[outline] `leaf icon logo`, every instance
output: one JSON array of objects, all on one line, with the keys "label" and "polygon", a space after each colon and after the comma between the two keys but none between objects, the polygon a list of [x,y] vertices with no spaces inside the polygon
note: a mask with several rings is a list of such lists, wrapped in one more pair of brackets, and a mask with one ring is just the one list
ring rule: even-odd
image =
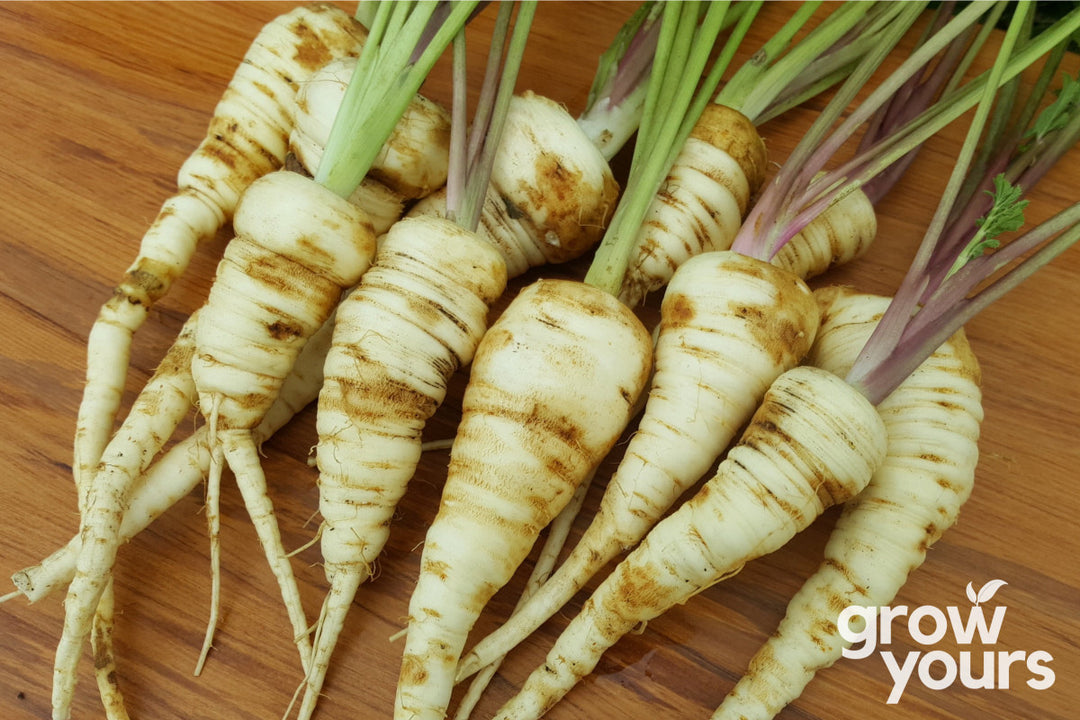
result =
[{"label": "leaf icon logo", "polygon": [[976,592],[970,580],[966,587],[966,594],[970,602],[977,607],[982,603],[988,602],[996,593],[1001,587],[1008,584],[1005,580],[995,579],[989,581]]}]

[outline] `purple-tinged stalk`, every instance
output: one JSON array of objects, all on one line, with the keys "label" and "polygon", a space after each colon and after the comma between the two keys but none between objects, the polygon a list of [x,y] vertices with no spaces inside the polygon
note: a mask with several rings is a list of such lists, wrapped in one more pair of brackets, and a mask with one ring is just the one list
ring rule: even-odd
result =
[{"label": "purple-tinged stalk", "polygon": [[870,48],[884,44],[893,47],[903,33],[912,23],[925,3],[917,3],[917,7],[904,10],[896,4],[873,2],[847,4],[831,12],[814,28],[795,44],[791,44],[797,33],[821,6],[821,2],[804,2],[791,16],[784,26],[726,81],[714,97],[713,101],[739,111],[756,127],[842,81],[862,59]]},{"label": "purple-tinged stalk", "polygon": [[[914,74],[865,122],[865,130],[857,146],[856,155],[866,151],[927,109],[938,98],[954,90],[965,74],[978,51],[984,46],[1005,8],[1005,4],[999,3],[989,11],[981,24],[970,27],[943,50],[937,63],[920,74]],[[874,205],[890,191],[917,156],[921,144],[865,182],[860,188]],[[942,27],[954,11],[955,1],[940,4],[920,40],[920,44]]]},{"label": "purple-tinged stalk", "polygon": [[[502,143],[482,161],[491,165],[491,181],[480,208],[479,232],[502,252],[511,278],[537,265],[570,261],[591,250],[600,238],[618,199],[619,186],[599,146],[601,138],[588,134],[561,104],[527,90],[510,99]],[[446,189],[412,206],[408,216],[446,215],[448,208],[460,205],[459,190],[450,182]],[[487,120],[481,115],[473,125],[466,142],[458,145],[456,163],[459,168],[477,161],[477,142],[485,136]],[[489,106],[494,77],[489,77],[481,84],[479,107]],[[636,126],[634,109],[623,104],[617,110],[625,123]],[[619,38],[632,34],[636,26],[630,23]],[[648,47],[635,53],[647,57]],[[457,132],[464,136],[467,130],[460,126]]]},{"label": "purple-tinged stalk", "polygon": [[[874,208],[902,178],[923,146],[916,142],[905,155],[893,158],[889,164],[880,168],[860,185],[854,186],[808,220],[803,228],[789,238],[772,257],[771,262],[794,272],[805,279],[815,276],[831,268],[854,260],[866,253],[876,236],[877,226]],[[968,26],[919,72],[913,73],[868,119],[855,152],[857,158],[873,158],[875,145],[903,135],[905,125],[933,106],[938,99],[950,93],[965,75],[972,60],[985,43],[1005,4],[992,7],[982,24]],[[939,5],[916,46],[922,44],[940,30],[952,15],[955,3],[949,2]]]},{"label": "purple-tinged stalk", "polygon": [[[1052,52],[1018,119],[1011,121],[1005,134],[989,134],[979,157],[973,158],[971,171],[958,193],[948,226],[937,243],[933,254],[938,260],[935,268],[928,268],[931,275],[926,288],[936,288],[967,257],[959,250],[971,244],[974,233],[986,234],[985,224],[976,220],[991,211],[1002,184],[1025,189],[1033,187],[1076,142],[1080,120],[1076,111],[1080,95],[1080,83],[1065,75],[1058,100],[1041,113],[1033,124],[1029,123],[1046,91],[1046,83],[1056,71],[1061,56]],[[996,111],[994,119],[1007,118],[1008,113]],[[939,258],[956,257],[952,266]]]},{"label": "purple-tinged stalk", "polygon": [[[977,313],[1076,241],[1077,206],[1066,209],[992,254],[982,253],[997,246],[996,234],[1019,229],[1022,224],[1022,205],[1018,206],[1019,192],[1004,174],[993,176],[993,207],[973,225],[956,223],[952,232],[947,231],[949,219],[970,218],[956,202],[965,190],[967,174],[976,155],[982,128],[987,124],[996,87],[1040,56],[1060,45],[1080,26],[1080,8],[1072,12],[1020,48],[1006,61],[1005,49],[1013,46],[1022,29],[1014,18],[995,66],[981,77],[990,77],[979,89],[983,96],[972,125],[979,132],[969,132],[945,191],[913,261],[887,312],[850,372],[848,380],[873,399],[883,399],[931,351]],[[1030,154],[1022,153],[1010,167],[1011,175],[1028,183],[1045,173],[1049,166],[1075,142],[1075,89],[1067,82],[1065,94],[1036,127],[1036,146],[1041,152],[1041,159],[1033,162]],[[988,285],[990,278],[1015,263],[1013,267]]]},{"label": "purple-tinged stalk", "polygon": [[620,29],[609,48],[602,54],[583,110],[577,119],[578,124],[608,162],[616,155],[638,128],[644,107],[645,93],[659,36],[661,7],[653,0],[646,0]]},{"label": "purple-tinged stalk", "polygon": [[[1018,229],[1016,213],[1024,203],[1018,196],[1023,184],[1011,185],[1003,173],[994,178],[994,207],[966,231],[970,241],[958,250],[931,252],[929,262],[913,264],[884,316],[848,376],[848,380],[873,401],[886,397],[924,357],[973,317],[1074,244],[1080,236],[1080,203],[1070,206],[999,248],[996,233]],[[1080,137],[1080,118],[1074,116],[1053,145],[1053,153],[1064,154]],[[923,247],[935,245],[939,236],[927,235]],[[1054,156],[1048,153],[1043,159],[1047,161]]]},{"label": "purple-tinged stalk", "polygon": [[[973,3],[962,10],[928,41],[919,47],[829,134],[845,106],[834,101],[816,120],[749,215],[733,245],[733,249],[763,259],[773,258],[782,246],[831,204],[868,182],[941,129],[975,106],[989,81],[989,71],[949,92],[918,116],[835,169],[821,172],[826,163],[901,87],[935,55],[993,6]],[[1046,31],[1022,46],[1004,67],[997,80],[998,84],[1009,81],[1058,44],[1061,34],[1077,22],[1078,9],[1055,25],[1055,32]],[[852,98],[861,81],[853,74],[838,93],[838,97]]]},{"label": "purple-tinged stalk", "polygon": [[[601,56],[584,108],[577,123],[609,162],[637,130],[643,113],[648,82],[659,37],[661,5],[654,0],[646,0],[620,29],[610,46]],[[744,13],[757,13],[756,7],[748,3],[738,3],[728,9],[721,24],[721,31],[735,27]]]}]

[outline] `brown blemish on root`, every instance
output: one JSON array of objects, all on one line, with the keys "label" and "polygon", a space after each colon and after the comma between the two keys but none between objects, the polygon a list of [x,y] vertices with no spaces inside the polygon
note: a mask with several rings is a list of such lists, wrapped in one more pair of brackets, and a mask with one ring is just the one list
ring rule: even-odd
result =
[{"label": "brown blemish on root", "polygon": [[663,308],[664,312],[663,318],[665,327],[681,327],[689,325],[693,320],[696,315],[694,304],[688,297],[680,293],[673,295],[670,302],[664,304]]},{"label": "brown blemish on root", "polygon": [[422,570],[423,574],[430,574],[439,578],[440,580],[445,581],[447,577],[447,572],[450,566],[447,562],[432,560],[429,559],[424,562]]},{"label": "brown blemish on root", "polygon": [[828,639],[837,636],[837,625],[829,619],[819,618],[814,621],[810,634],[812,641],[823,651],[827,651],[831,644]]},{"label": "brown blemish on root", "polygon": [[[582,171],[566,166],[555,152],[542,151],[537,159],[535,169],[537,181],[535,187],[521,182],[515,191],[527,200],[526,206],[515,205],[502,195],[509,214],[514,214],[510,207],[523,214],[519,221],[526,225],[537,246],[550,262],[564,262],[578,257],[598,242],[614,209],[620,188],[609,171],[604,173],[602,187],[594,191],[591,183],[586,183]],[[529,207],[545,214],[542,223],[529,212]]]},{"label": "brown blemish on root", "polygon": [[310,257],[318,264],[332,267],[334,262],[335,256],[332,252],[328,251],[324,245],[320,240],[318,235],[303,234],[295,239],[296,244],[302,251],[303,255]]},{"label": "brown blemish on root", "polygon": [[739,111],[716,103],[710,103],[703,112],[690,135],[725,152],[736,161],[745,174],[752,194],[762,185],[765,179],[768,159],[765,144],[753,123]]},{"label": "brown blemish on root", "polygon": [[300,19],[291,25],[290,30],[298,40],[296,44],[293,59],[296,64],[312,72],[317,70],[327,64],[333,57],[331,50],[318,36],[304,20]]},{"label": "brown blemish on root", "polygon": [[605,602],[605,605],[618,605],[609,609],[613,610],[611,617],[613,621],[599,622],[601,631],[610,637],[620,637],[627,628],[637,624],[643,616],[650,617],[670,606],[671,592],[656,580],[656,568],[649,566],[642,567],[637,565],[627,564],[624,572],[618,572],[615,587],[608,597],[614,598],[614,602]]},{"label": "brown blemish on root", "polygon": [[378,427],[390,419],[396,426],[399,422],[416,421],[422,422],[433,414],[437,407],[435,399],[404,381],[391,377],[362,360],[355,375],[326,378],[327,384],[336,383],[340,393],[335,398],[331,392],[325,399],[329,408],[337,408],[348,415],[358,424],[375,423]]},{"label": "brown blemish on root", "polygon": [[[851,570],[846,565],[831,558],[826,558],[822,564],[831,567],[843,577],[852,587],[856,592],[865,597],[868,593],[868,588],[864,585],[857,582],[855,577]],[[844,608],[837,608],[831,603],[840,596],[834,595],[830,598],[830,605],[838,612]]]},{"label": "brown blemish on root", "polygon": [[739,306],[734,313],[745,322],[744,328],[753,339],[755,345],[763,349],[778,366],[789,366],[788,357],[800,358],[808,351],[814,331],[817,327],[819,310],[814,296],[802,281],[786,272],[764,263],[742,264],[739,269],[742,274],[768,284],[777,290],[772,304],[768,307],[754,306]]},{"label": "brown blemish on root", "polygon": [[407,654],[403,656],[400,676],[400,682],[403,686],[420,685],[426,683],[428,676],[425,663],[422,658],[412,654]]},{"label": "brown blemish on root", "polygon": [[173,277],[172,267],[149,258],[142,258],[136,267],[128,271],[125,275],[121,285],[114,290],[114,299],[134,305],[151,305],[166,292],[172,281]]},{"label": "brown blemish on root", "polygon": [[305,330],[298,324],[279,319],[267,325],[267,332],[269,336],[275,340],[282,342],[287,342],[302,336]]},{"label": "brown blemish on root", "polygon": [[93,656],[93,662],[95,670],[100,670],[104,669],[112,664],[112,659],[111,655],[108,651],[108,629],[99,625],[95,624],[94,629]]}]

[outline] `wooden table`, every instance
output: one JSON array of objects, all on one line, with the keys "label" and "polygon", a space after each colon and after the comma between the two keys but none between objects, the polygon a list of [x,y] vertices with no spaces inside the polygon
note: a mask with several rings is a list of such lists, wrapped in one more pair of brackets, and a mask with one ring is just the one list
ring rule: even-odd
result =
[{"label": "wooden table", "polygon": [[[138,239],[173,185],[176,169],[201,137],[214,104],[249,41],[263,23],[290,6],[271,3],[19,3],[0,4],[0,202],[4,214],[0,268],[0,453],[0,563],[9,573],[33,563],[67,541],[78,526],[70,468],[70,445],[83,379],[85,338],[98,309],[134,254]],[[880,657],[843,661],[820,676],[781,717],[862,720],[1072,718],[1080,704],[1080,556],[1077,426],[1080,386],[1077,375],[1080,251],[1073,250],[970,324],[968,332],[983,367],[986,411],[976,489],[962,516],[893,604],[969,607],[964,588],[998,578],[1008,582],[992,602],[1009,607],[998,645],[961,647],[947,639],[934,647],[956,658],[962,650],[986,651],[1048,651],[1057,680],[1048,690],[1031,690],[1023,663],[1014,666],[1009,689],[928,689],[913,680],[898,705],[885,704],[892,683]],[[191,676],[204,628],[209,593],[208,554],[201,491],[187,497],[122,549],[116,571],[120,680],[134,718],[281,718],[301,676],[280,601],[235,488],[227,484],[223,500],[223,616],[214,650],[201,678]],[[657,620],[609,651],[594,674],[550,713],[550,717],[707,718],[736,680],[751,654],[777,623],[788,598],[816,564],[835,510],[787,547]],[[401,646],[386,639],[401,628],[425,526],[433,514],[446,464],[446,452],[428,453],[397,518],[376,579],[362,588],[327,682],[321,717],[389,717]],[[633,5],[614,3],[541,3],[520,84],[581,110],[597,55]],[[880,240],[865,258],[816,282],[850,282],[869,292],[889,293],[895,288],[938,199],[962,133],[960,125],[932,140],[899,188],[880,205]],[[63,617],[59,596],[30,606],[18,598],[0,607],[0,718],[49,718],[50,668]],[[264,446],[264,461],[287,547],[303,547],[318,527],[315,471],[306,462],[316,436],[311,408]],[[130,402],[188,314],[202,302],[226,234],[201,249],[189,272],[158,306],[137,336],[125,403]],[[555,618],[505,664],[478,716],[502,703],[541,657],[569,615]],[[1031,196],[1030,218],[1037,221],[1076,199],[1080,154],[1075,152]],[[308,615],[316,613],[326,585],[315,545],[293,559]],[[762,127],[774,160],[784,159],[815,110],[803,109]],[[86,651],[74,709],[77,719],[102,717]],[[463,376],[427,433],[432,439],[452,435]],[[495,598],[479,629],[488,630],[510,611],[520,580]],[[770,4],[745,47],[754,49],[788,8]],[[900,628],[891,649],[899,654],[922,649]],[[430,97],[447,102],[447,83],[442,73],[426,88]],[[552,272],[580,275],[584,261]],[[476,26],[490,28],[490,10]]]}]

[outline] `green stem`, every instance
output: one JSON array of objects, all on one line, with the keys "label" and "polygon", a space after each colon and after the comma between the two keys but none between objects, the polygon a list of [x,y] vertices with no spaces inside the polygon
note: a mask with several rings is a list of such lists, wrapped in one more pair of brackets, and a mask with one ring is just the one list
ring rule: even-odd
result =
[{"label": "green stem", "polygon": [[797,74],[799,68],[803,67],[837,41],[865,15],[873,3],[846,3],[832,13],[802,41],[782,55],[793,38],[820,6],[822,2],[804,2],[783,26],[739,69],[716,95],[715,102],[739,111],[756,124],[761,113]]},{"label": "green stem", "polygon": [[455,38],[452,45],[452,91],[450,139],[446,188],[446,217],[455,221],[460,211],[465,191],[468,164],[467,155],[467,53],[465,33],[460,33]]},{"label": "green stem", "polygon": [[640,166],[640,156],[652,147],[655,133],[655,109],[658,105],[663,83],[655,81],[659,77],[667,77],[669,64],[676,42],[676,34],[679,29],[680,11],[690,7],[686,14],[697,14],[697,8],[690,3],[684,4],[664,3],[659,36],[653,62],[652,74],[647,87],[643,116],[639,126],[637,140],[635,144],[631,167]]},{"label": "green stem", "polygon": [[500,144],[506,117],[511,100],[529,32],[536,10],[536,0],[529,0],[520,3],[494,101],[494,106],[489,116],[483,145],[474,165],[470,166],[466,190],[459,223],[462,227],[475,231],[478,226],[496,153]]},{"label": "green stem", "polygon": [[322,161],[314,179],[343,198],[351,195],[359,185],[438,58],[466,23],[477,3],[463,0],[452,4],[448,17],[413,63],[410,59],[436,7],[436,1],[379,3],[369,36],[363,47],[356,69],[332,127]]},{"label": "green stem", "polygon": [[[614,294],[618,293],[632,253],[638,230],[651,202],[695,123],[712,96],[721,76],[745,35],[761,4],[752,3],[740,18],[704,81],[698,84],[727,10],[725,3],[710,5],[698,32],[694,34],[692,22],[680,23],[680,34],[674,33],[664,39],[663,26],[649,86],[648,97],[625,191],[584,280],[588,284]],[[699,10],[691,4],[667,3],[663,24],[670,29],[679,19],[675,13],[696,17]],[[693,49],[681,63],[671,63],[671,45],[676,36]],[[664,92],[669,102],[658,103],[659,93],[654,87],[659,84],[669,84],[675,88]],[[652,141],[642,140],[642,133]]]}]

